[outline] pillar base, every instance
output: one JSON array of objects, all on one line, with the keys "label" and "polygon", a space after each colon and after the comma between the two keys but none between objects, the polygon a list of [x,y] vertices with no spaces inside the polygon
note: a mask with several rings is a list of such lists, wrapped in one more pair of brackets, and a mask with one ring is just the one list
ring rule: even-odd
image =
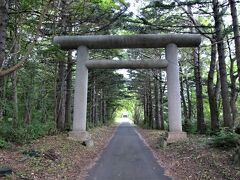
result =
[{"label": "pillar base", "polygon": [[168,132],[167,139],[167,143],[169,144],[181,141],[184,141],[188,139],[187,137],[187,133],[185,132]]},{"label": "pillar base", "polygon": [[76,141],[84,142],[91,139],[91,135],[86,131],[70,131],[69,134],[68,139]]}]

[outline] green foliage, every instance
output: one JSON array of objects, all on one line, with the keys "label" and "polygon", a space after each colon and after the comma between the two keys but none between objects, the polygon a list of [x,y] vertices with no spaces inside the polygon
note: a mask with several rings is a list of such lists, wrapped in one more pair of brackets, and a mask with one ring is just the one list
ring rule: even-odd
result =
[{"label": "green foliage", "polygon": [[197,127],[196,129],[197,125],[197,122],[195,121],[190,121],[183,123],[183,131],[184,131],[191,134],[195,134],[197,131]]},{"label": "green foliage", "polygon": [[21,125],[15,128],[12,127],[11,123],[7,122],[2,124],[0,128],[0,136],[3,140],[4,141],[8,141],[20,144],[26,143],[31,141],[32,140],[39,138],[46,135],[52,135],[56,133],[57,132],[55,128],[55,123],[51,122],[47,122],[43,123],[37,122],[27,125]]},{"label": "green foliage", "polygon": [[22,154],[27,155],[31,157],[40,157],[41,156],[41,152],[39,151],[33,150],[35,149],[29,149],[31,150],[26,150],[22,152],[24,153]]},{"label": "green foliage", "polygon": [[9,143],[2,139],[0,139],[0,149],[9,147]]},{"label": "green foliage", "polygon": [[223,130],[222,128],[218,134],[217,132],[217,134],[210,143],[211,146],[219,148],[223,148],[228,149],[238,147],[236,146],[240,145],[240,135],[234,132],[234,131],[227,128],[223,128]]}]

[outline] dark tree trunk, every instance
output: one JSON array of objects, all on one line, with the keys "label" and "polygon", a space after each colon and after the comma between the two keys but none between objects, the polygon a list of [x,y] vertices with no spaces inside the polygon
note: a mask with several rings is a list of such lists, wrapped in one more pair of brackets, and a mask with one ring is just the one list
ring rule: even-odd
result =
[{"label": "dark tree trunk", "polygon": [[12,83],[13,91],[13,128],[16,128],[17,127],[18,117],[18,103],[17,88],[17,73],[15,70],[13,73],[13,79]]},{"label": "dark tree trunk", "polygon": [[159,74],[158,70],[155,70],[154,73],[155,73],[154,86],[154,95],[155,111],[155,116],[156,128],[159,129],[161,128],[161,122],[159,110]]},{"label": "dark tree trunk", "polygon": [[26,91],[25,94],[25,101],[24,99],[25,103],[24,115],[25,117],[24,116],[24,121],[26,124],[30,124],[32,117],[32,112],[30,102],[30,98],[28,94],[27,93]]},{"label": "dark tree trunk", "polygon": [[73,67],[72,56],[71,51],[69,51],[68,54],[67,72],[66,79],[66,96],[65,113],[65,128],[63,128],[69,130],[71,125],[72,119],[72,65]]},{"label": "dark tree trunk", "polygon": [[196,88],[196,100],[197,118],[197,131],[202,134],[205,133],[206,128],[205,125],[204,119],[203,104],[202,87],[201,73],[200,64],[198,49],[196,48],[194,48],[193,51],[194,69],[195,84]]},{"label": "dark tree trunk", "polygon": [[93,77],[93,85],[92,89],[93,87],[92,92],[92,102],[93,106],[92,111],[92,119],[93,117],[92,121],[94,126],[95,124],[97,120],[96,121],[97,117],[96,118],[97,110],[97,103],[96,105],[97,101],[96,99],[97,97],[96,90],[96,86],[95,77]]},{"label": "dark tree trunk", "polygon": [[5,59],[5,51],[6,43],[7,29],[8,13],[8,2],[10,1],[6,0],[0,0],[0,69],[3,65],[3,63]]},{"label": "dark tree trunk", "polygon": [[148,120],[148,101],[147,90],[145,86],[144,89],[144,125],[147,124]]},{"label": "dark tree trunk", "polygon": [[227,43],[229,52],[230,66],[230,78],[231,82],[230,89],[231,89],[230,96],[230,101],[232,115],[233,121],[234,123],[237,116],[237,109],[236,105],[237,95],[236,83],[237,77],[234,72],[234,63],[236,61],[232,58],[231,51],[231,46],[228,38]]},{"label": "dark tree trunk", "polygon": [[236,0],[228,0],[229,2],[230,7],[231,11],[233,30],[234,34],[235,48],[236,57],[238,70],[238,75],[239,85],[240,87],[240,38],[239,27],[238,20],[237,9],[237,5]]},{"label": "dark tree trunk", "polygon": [[[58,67],[58,76],[57,87],[56,96],[57,94],[56,101],[56,109],[55,114],[57,129],[61,130],[59,131],[64,131],[65,129],[65,123],[66,111],[65,113],[66,107],[65,108],[66,102],[66,84],[65,80],[66,76],[66,68],[65,63],[63,60],[59,62]],[[61,0],[61,12],[60,12],[62,27],[61,31],[62,35],[66,35],[67,33],[67,20],[66,11],[67,5],[66,0]]]},{"label": "dark tree trunk", "polygon": [[216,62],[216,58],[217,48],[215,42],[212,42],[211,49],[211,57],[210,66],[208,74],[208,83],[207,81],[208,87],[207,85],[208,91],[208,97],[210,110],[211,122],[211,129],[214,130],[218,130],[219,128],[219,121],[218,116],[219,118],[217,104],[217,99],[215,91],[213,78],[214,78]]},{"label": "dark tree trunk", "polygon": [[150,78],[149,76],[148,81],[148,117],[149,123],[148,121],[149,125],[149,128],[153,129],[154,128],[153,113],[153,107],[152,96],[152,92]]},{"label": "dark tree trunk", "polygon": [[188,120],[191,121],[192,117],[192,100],[190,88],[190,85],[187,78],[185,78],[186,86],[187,96],[188,110]]},{"label": "dark tree trunk", "polygon": [[187,127],[188,123],[188,120],[189,122],[188,117],[187,106],[185,98],[184,89],[184,83],[183,78],[184,74],[183,76],[181,65],[180,66],[180,74],[181,72],[180,79],[180,90],[181,100],[183,108],[184,123]]},{"label": "dark tree trunk", "polygon": [[159,84],[160,82],[159,87],[159,94],[160,92],[159,96],[160,112],[160,118],[161,124],[160,129],[163,130],[165,129],[164,122],[163,107],[163,100],[164,90],[162,80],[162,72],[160,69],[159,72],[160,70],[159,75],[160,73],[159,80]]},{"label": "dark tree trunk", "polygon": [[[18,120],[18,104],[17,87],[17,71],[14,71],[12,75],[12,86],[13,90],[12,94],[13,104],[13,127],[16,128]],[[12,63],[16,63],[18,58],[19,44],[18,36],[17,17],[15,17],[15,23],[14,28],[12,34],[13,39],[14,43],[13,45],[12,52],[11,51],[12,55],[13,53],[11,61]]]},{"label": "dark tree trunk", "polygon": [[65,112],[66,94],[65,73],[66,73],[65,64],[64,62],[59,62],[58,69],[58,74],[57,89],[56,94],[57,92],[56,101],[56,116],[55,114],[56,119],[57,129],[61,130],[59,131],[64,131],[65,129]]},{"label": "dark tree trunk", "polygon": [[223,28],[222,30],[223,23],[221,15],[219,8],[219,4],[218,0],[213,0],[213,8],[215,24],[216,35],[216,39],[218,52],[219,68],[220,72],[221,90],[222,102],[223,110],[223,114],[224,126],[232,128],[233,127],[233,123],[231,113],[230,105],[228,88],[227,77],[226,69],[225,56],[224,40],[223,33]]}]

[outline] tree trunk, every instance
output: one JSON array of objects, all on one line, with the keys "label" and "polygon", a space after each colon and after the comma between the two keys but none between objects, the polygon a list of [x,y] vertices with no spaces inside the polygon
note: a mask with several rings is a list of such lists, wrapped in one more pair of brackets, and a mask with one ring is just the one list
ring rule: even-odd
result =
[{"label": "tree trunk", "polygon": [[213,79],[214,77],[216,62],[216,58],[217,48],[215,42],[212,42],[211,49],[211,57],[210,66],[208,74],[208,78],[207,85],[208,83],[207,89],[208,87],[208,96],[210,112],[211,120],[211,129],[214,130],[218,130],[219,128],[218,110],[217,105],[217,99],[215,91]]},{"label": "tree trunk", "polygon": [[[56,107],[56,121],[57,129],[61,130],[59,131],[64,131],[65,129],[65,117],[66,111],[65,113],[66,107],[65,109],[66,101],[66,87],[65,80],[66,70],[65,63],[63,60],[59,62],[58,67],[58,77],[57,88]],[[66,35],[67,33],[67,22],[66,9],[67,5],[66,0],[61,0],[61,10],[60,14],[61,18],[62,28],[61,33],[62,31],[62,35]]]},{"label": "tree trunk", "polygon": [[164,90],[162,82],[162,70],[158,70],[160,71],[159,74],[160,74],[159,79],[159,94],[160,92],[159,96],[160,112],[160,118],[161,124],[160,129],[163,130],[165,129],[164,122],[163,107],[163,100]]},{"label": "tree trunk", "polygon": [[65,110],[66,94],[65,90],[66,86],[65,81],[65,66],[64,62],[59,62],[58,69],[58,74],[57,89],[56,94],[57,92],[56,103],[56,109],[55,114],[56,112],[55,118],[56,116],[56,121],[57,129],[61,131],[64,131],[65,127]]},{"label": "tree trunk", "polygon": [[155,70],[154,73],[155,73],[154,86],[154,98],[155,102],[154,100],[155,104],[155,116],[156,128],[159,129],[161,128],[161,124],[160,120],[161,122],[159,111],[159,70]]},{"label": "tree trunk", "polygon": [[4,60],[5,60],[5,51],[6,43],[7,29],[8,13],[8,0],[0,0],[0,68],[2,68]]},{"label": "tree trunk", "polygon": [[193,51],[194,69],[195,84],[196,88],[196,100],[197,118],[197,131],[202,134],[205,133],[206,128],[205,125],[204,119],[203,104],[202,89],[202,85],[201,74],[200,65],[198,49],[196,48],[194,48]]},{"label": "tree trunk", "polygon": [[236,0],[228,0],[229,2],[230,7],[231,11],[232,21],[234,36],[235,46],[235,51],[237,63],[238,71],[238,75],[239,85],[240,87],[240,38],[239,27],[238,20],[237,9],[237,5]]},{"label": "tree trunk", "polygon": [[185,77],[186,86],[187,96],[188,110],[188,120],[191,121],[192,119],[192,100],[190,86],[187,78]]},{"label": "tree trunk", "polygon": [[148,98],[147,93],[147,88],[145,85],[144,90],[144,125],[146,125],[148,121],[148,99],[147,96]]},{"label": "tree trunk", "polygon": [[237,116],[237,109],[236,105],[237,95],[236,82],[237,76],[235,76],[234,71],[234,64],[235,60],[232,58],[231,51],[231,46],[228,38],[227,43],[229,52],[230,66],[230,71],[229,69],[231,83],[230,88],[231,89],[230,96],[230,101],[232,115],[233,121],[234,123]]},{"label": "tree trunk", "polygon": [[72,56],[71,51],[69,51],[68,54],[68,62],[67,67],[66,84],[66,96],[65,113],[65,128],[63,129],[70,129],[71,124],[72,120],[72,65],[73,67]]},{"label": "tree trunk", "polygon": [[25,92],[25,101],[24,99],[25,103],[25,109],[23,110],[25,110],[24,114],[25,116],[24,121],[26,124],[30,124],[30,123],[32,119],[32,115],[31,117],[32,113],[30,102],[30,98],[27,92]]},{"label": "tree trunk", "polygon": [[189,119],[188,121],[188,119],[187,106],[184,93],[184,84],[183,77],[184,75],[182,71],[181,65],[179,66],[180,68],[180,74],[181,72],[180,79],[180,92],[182,105],[183,109],[184,123],[187,127],[188,124]]},{"label": "tree trunk", "polygon": [[223,110],[223,114],[224,126],[232,128],[233,127],[233,123],[231,113],[230,105],[228,88],[227,77],[226,69],[225,56],[224,39],[223,34],[222,23],[222,19],[221,14],[219,10],[219,4],[218,0],[213,0],[213,8],[215,24],[216,36],[217,47],[218,51],[219,67],[220,72],[221,90],[222,102]]},{"label": "tree trunk", "polygon": [[152,92],[150,78],[150,74],[148,78],[148,84],[147,82],[148,86],[148,92],[147,90],[148,94],[147,92],[148,100],[148,124],[149,128],[153,129],[154,124],[153,119],[153,109],[152,96]]},{"label": "tree trunk", "polygon": [[18,103],[17,88],[17,73],[15,70],[13,73],[13,79],[12,84],[13,90],[12,94],[13,92],[13,128],[16,128],[17,127],[18,117]]}]

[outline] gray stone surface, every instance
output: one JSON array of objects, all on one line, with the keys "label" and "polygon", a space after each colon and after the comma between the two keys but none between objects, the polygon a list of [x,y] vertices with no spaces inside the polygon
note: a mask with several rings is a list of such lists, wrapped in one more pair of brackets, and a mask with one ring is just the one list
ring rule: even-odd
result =
[{"label": "gray stone surface", "polygon": [[62,49],[68,50],[72,49],[76,49],[80,46],[86,46],[90,49],[103,49],[126,48],[165,48],[169,44],[173,43],[180,47],[198,47],[201,41],[201,36],[197,34],[167,34],[163,35],[157,34],[140,34],[138,35],[125,35],[121,36],[117,35],[105,35],[83,36],[58,36],[54,37],[54,42],[60,45]]},{"label": "gray stone surface", "polygon": [[128,123],[124,123],[119,126],[116,132],[106,149],[99,160],[96,164],[90,171],[89,175],[85,180],[167,180],[172,179],[164,175],[164,168],[160,167],[156,160],[153,156],[152,153],[139,137],[132,126]]},{"label": "gray stone surface", "polygon": [[89,69],[130,69],[145,69],[162,68],[166,68],[168,64],[169,63],[165,60],[91,60],[87,62],[86,63],[86,67]]},{"label": "gray stone surface", "polygon": [[[168,104],[169,127],[170,132],[182,132],[181,109],[180,89],[179,76],[179,69],[177,57],[177,47],[196,47],[200,45],[201,41],[201,36],[197,34],[167,34],[163,35],[157,34],[141,34],[139,35],[125,35],[121,36],[117,35],[105,35],[83,36],[57,36],[54,38],[54,42],[60,45],[61,48],[67,50],[78,49],[76,72],[74,99],[73,131],[86,131],[87,98],[88,80],[88,68],[105,68],[109,69],[122,68],[156,68],[167,67]],[[166,48],[166,61],[152,62],[134,62],[128,61],[130,62],[98,61],[88,61],[88,49],[113,49],[116,48]]]},{"label": "gray stone surface", "polygon": [[86,140],[81,144],[83,145],[90,148],[93,147],[94,147],[94,143],[92,139],[88,139]]},{"label": "gray stone surface", "polygon": [[165,50],[166,52],[166,58],[168,62],[167,73],[167,85],[168,105],[168,112],[169,126],[169,130],[170,132],[174,131],[181,132],[182,130],[181,110],[181,102],[180,89],[179,72],[178,55],[177,50],[178,52],[177,46],[174,44],[168,44]]},{"label": "gray stone surface", "polygon": [[169,144],[181,141],[185,141],[188,140],[187,135],[187,133],[185,132],[168,132],[167,143]]},{"label": "gray stone surface", "polygon": [[91,139],[91,135],[86,131],[70,131],[69,134],[68,139],[71,140],[83,142],[87,140]]},{"label": "gray stone surface", "polygon": [[87,101],[88,81],[88,70],[85,65],[86,61],[90,60],[89,59],[88,49],[86,47],[82,46],[81,45],[78,49],[77,56],[76,75],[75,83],[74,96],[74,105],[73,124],[73,131],[85,131],[86,129],[86,124],[87,106]]}]

